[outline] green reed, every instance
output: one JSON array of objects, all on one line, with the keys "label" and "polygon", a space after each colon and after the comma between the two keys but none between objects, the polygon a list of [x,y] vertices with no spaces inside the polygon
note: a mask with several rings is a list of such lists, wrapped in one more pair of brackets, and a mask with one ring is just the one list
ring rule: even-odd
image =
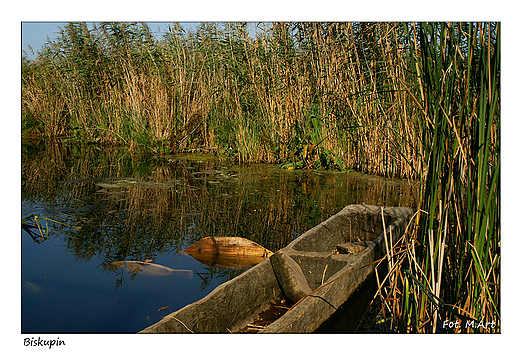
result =
[{"label": "green reed", "polygon": [[[469,24],[423,23],[419,25],[421,84],[418,94],[423,94],[424,125],[423,148],[429,151],[425,159],[428,165],[422,177],[425,183],[422,189],[421,208],[413,222],[418,225],[410,230],[411,237],[401,245],[402,254],[394,259],[395,265],[387,278],[389,284],[381,290],[383,301],[391,300],[394,304],[386,306],[392,317],[390,328],[403,331],[432,332],[443,330],[473,332],[500,332],[500,150],[499,146],[500,52],[500,24]],[[459,324],[457,329],[446,328],[446,321]],[[479,322],[488,323],[487,327],[478,326]]]}]

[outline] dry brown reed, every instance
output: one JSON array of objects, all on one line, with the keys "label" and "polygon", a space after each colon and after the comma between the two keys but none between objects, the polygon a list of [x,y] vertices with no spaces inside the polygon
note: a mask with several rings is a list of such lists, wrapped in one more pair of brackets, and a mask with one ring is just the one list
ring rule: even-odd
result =
[{"label": "dry brown reed", "polygon": [[[108,23],[90,27],[83,23],[71,23],[66,26],[58,40],[49,44],[35,62],[24,60],[22,100],[24,118],[44,136],[75,136],[82,140],[143,146],[155,151],[209,150],[235,157],[240,162],[281,162],[298,160],[303,147],[315,150],[306,165],[317,165],[329,150],[347,167],[386,176],[415,177],[420,166],[418,138],[421,132],[413,118],[417,109],[405,86],[410,86],[413,77],[402,25],[393,23],[360,24],[346,23],[267,23],[254,39],[247,32],[245,24],[237,23],[221,25],[204,23],[194,32],[186,33],[176,24],[161,41],[153,40],[147,25]],[[201,117],[194,123],[194,116]]]}]

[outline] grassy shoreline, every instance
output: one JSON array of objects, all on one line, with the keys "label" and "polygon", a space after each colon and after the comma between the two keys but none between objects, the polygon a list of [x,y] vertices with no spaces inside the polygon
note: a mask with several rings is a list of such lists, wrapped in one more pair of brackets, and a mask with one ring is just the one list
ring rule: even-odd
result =
[{"label": "grassy shoreline", "polygon": [[174,23],[164,38],[158,42],[145,24],[105,23],[90,28],[84,23],[69,23],[55,42],[48,43],[34,62],[22,57],[22,134],[67,138],[74,142],[119,144],[159,153],[205,151],[232,158],[239,163],[278,163],[287,168],[355,169],[365,173],[418,180],[422,183],[421,205],[400,248],[390,260],[389,274],[381,282],[380,292],[390,331],[419,332],[439,332],[443,321],[496,321],[498,329],[479,328],[475,331],[500,332],[500,23],[272,23],[259,26],[255,39],[249,36],[244,23],[202,23],[195,32],[185,32]]},{"label": "grassy shoreline", "polygon": [[415,178],[423,167],[420,140],[421,130],[420,121],[414,119],[419,109],[408,90],[417,91],[416,53],[408,42],[414,30],[409,24],[383,23],[269,23],[252,39],[242,23],[222,24],[203,23],[196,32],[185,33],[179,26],[173,25],[162,41],[155,40],[145,24],[105,23],[92,28],[83,23],[69,23],[56,41],[49,43],[33,62],[22,58],[22,131],[33,131],[45,137],[66,135],[74,140],[141,146],[157,152],[183,151],[193,149],[211,150],[234,158],[239,162],[289,163],[296,168],[353,168],[369,173],[406,178]]}]

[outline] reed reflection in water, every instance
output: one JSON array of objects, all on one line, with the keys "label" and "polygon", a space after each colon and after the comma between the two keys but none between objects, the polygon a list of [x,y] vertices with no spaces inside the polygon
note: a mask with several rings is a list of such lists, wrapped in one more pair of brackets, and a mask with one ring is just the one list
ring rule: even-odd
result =
[{"label": "reed reflection in water", "polygon": [[[351,172],[283,171],[272,165],[256,165],[238,166],[223,160],[202,155],[173,155],[167,156],[133,155],[124,149],[74,148],[55,143],[37,146],[24,146],[22,160],[22,215],[35,212],[68,225],[53,227],[55,240],[62,241],[68,254],[81,263],[95,263],[95,275],[114,275],[113,271],[104,270],[110,263],[126,261],[151,261],[169,266],[174,270],[194,269],[193,281],[202,295],[219,284],[244,271],[199,265],[185,269],[187,259],[180,252],[201,238],[209,236],[235,236],[249,239],[273,251],[285,246],[302,233],[333,215],[345,206],[354,203],[375,204],[385,206],[416,206],[416,191],[409,183],[366,176]],[[125,278],[122,272],[116,277],[115,288],[124,288],[133,277]],[[187,295],[187,299],[176,301],[178,308],[188,304],[196,295]],[[22,266],[31,267],[29,260],[22,257]],[[132,331],[138,331],[145,323],[141,320]],[[165,310],[163,316],[171,312]]]}]

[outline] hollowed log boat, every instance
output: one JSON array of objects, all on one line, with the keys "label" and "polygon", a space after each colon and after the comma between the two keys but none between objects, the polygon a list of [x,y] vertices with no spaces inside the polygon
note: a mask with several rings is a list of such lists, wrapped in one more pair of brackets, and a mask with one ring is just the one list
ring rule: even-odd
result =
[{"label": "hollowed log boat", "polygon": [[[351,295],[364,282],[375,267],[375,262],[386,254],[387,249],[404,233],[412,214],[412,209],[401,207],[385,208],[363,204],[347,206],[330,218],[301,235],[286,247],[276,252],[257,265],[235,278],[219,286],[204,298],[164,317],[161,321],[146,328],[140,333],[212,333],[245,332],[248,326],[256,326],[260,333],[310,333],[319,328]],[[284,301],[288,302],[290,307],[284,314],[266,326],[255,325],[255,320]]]}]

